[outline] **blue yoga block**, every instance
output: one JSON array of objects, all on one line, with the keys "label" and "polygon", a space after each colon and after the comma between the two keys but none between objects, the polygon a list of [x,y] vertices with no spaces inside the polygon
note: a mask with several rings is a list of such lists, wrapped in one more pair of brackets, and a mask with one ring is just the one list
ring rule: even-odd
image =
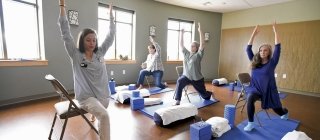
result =
[{"label": "blue yoga block", "polygon": [[196,122],[198,123],[191,124],[190,127],[190,139],[193,140],[210,140],[211,138],[212,133],[211,129],[211,125],[205,122]]},{"label": "blue yoga block", "polygon": [[230,127],[233,128],[234,126],[235,117],[236,109],[235,105],[227,104],[229,105],[225,105],[224,115],[224,119],[225,117],[229,122]]},{"label": "blue yoga block", "polygon": [[128,89],[131,90],[135,90],[136,89],[136,85],[134,84],[129,84]]},{"label": "blue yoga block", "polygon": [[140,97],[132,97],[130,100],[131,109],[134,110],[136,110],[144,108],[144,99]]},{"label": "blue yoga block", "polygon": [[229,83],[229,89],[230,91],[234,91],[234,86],[236,85],[232,82],[233,83]]},{"label": "blue yoga block", "polygon": [[132,93],[132,97],[140,97],[140,91],[138,90],[133,90]]},{"label": "blue yoga block", "polygon": [[109,81],[109,86],[110,92],[111,94],[115,94],[116,93],[115,86],[116,88],[116,84],[115,81],[111,80],[113,81]]}]

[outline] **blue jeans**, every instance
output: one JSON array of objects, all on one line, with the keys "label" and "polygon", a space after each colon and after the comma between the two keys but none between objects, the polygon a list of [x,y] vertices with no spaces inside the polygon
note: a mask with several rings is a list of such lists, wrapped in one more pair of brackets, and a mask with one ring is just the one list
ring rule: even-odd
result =
[{"label": "blue jeans", "polygon": [[201,79],[197,81],[191,80],[186,77],[187,76],[182,75],[182,77],[181,75],[177,81],[175,93],[175,100],[181,101],[179,100],[181,100],[182,92],[185,86],[188,86],[186,85],[191,84],[193,86],[203,99],[208,100],[210,99],[211,95],[211,93],[206,91],[204,80],[204,78]]},{"label": "blue jeans", "polygon": [[160,88],[163,89],[165,88],[165,85],[163,84],[162,83],[163,71],[159,70],[158,70],[151,72],[147,70],[143,69],[144,70],[141,70],[138,78],[137,85],[143,85],[145,77],[145,76],[149,76],[152,75],[154,79],[155,85]]}]

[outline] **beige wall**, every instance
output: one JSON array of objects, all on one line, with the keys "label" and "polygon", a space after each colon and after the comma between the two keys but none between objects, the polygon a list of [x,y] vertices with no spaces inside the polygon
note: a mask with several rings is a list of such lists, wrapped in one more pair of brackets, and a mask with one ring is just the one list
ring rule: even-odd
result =
[{"label": "beige wall", "polygon": [[237,12],[224,13],[222,19],[222,29],[235,28],[253,26],[258,24],[263,25],[271,24],[275,19],[279,23],[288,23],[305,21],[318,20],[320,19],[320,0],[295,0],[295,1],[274,5],[267,6],[263,7],[253,8],[248,10],[236,11]]}]

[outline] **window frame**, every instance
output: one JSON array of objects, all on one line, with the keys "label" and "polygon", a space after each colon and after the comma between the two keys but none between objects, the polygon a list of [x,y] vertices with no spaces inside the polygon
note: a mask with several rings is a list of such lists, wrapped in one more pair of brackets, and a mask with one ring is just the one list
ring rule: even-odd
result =
[{"label": "window frame", "polygon": [[21,0],[13,0],[11,1],[18,2],[23,4],[27,4],[27,6],[34,6],[36,12],[36,16],[37,30],[37,43],[35,44],[38,44],[37,48],[38,58],[30,60],[30,59],[19,58],[17,59],[9,59],[8,56],[7,48],[8,48],[5,35],[6,29],[5,29],[3,9],[3,4],[1,0],[0,5],[0,9],[1,7],[0,14],[0,24],[1,42],[0,42],[2,46],[1,47],[3,52],[4,53],[0,55],[4,55],[0,58],[0,67],[18,67],[23,66],[21,67],[30,66],[47,66],[48,64],[48,60],[45,60],[44,42],[44,38],[43,31],[44,33],[43,24],[43,18],[42,7],[38,5],[42,5],[42,0],[35,0],[35,3],[30,2]]},{"label": "window frame", "polygon": [[[26,6],[32,6],[35,8],[36,14],[36,20],[37,26],[36,24],[37,30],[37,58],[34,59],[36,60],[44,60],[44,54],[42,54],[41,39],[40,27],[39,6],[39,0],[35,0],[35,3],[31,3],[26,1],[16,0],[12,0],[12,1],[24,4],[26,4]],[[2,40],[1,44],[2,42],[3,58],[0,58],[0,60],[11,60],[13,59],[9,59],[8,56],[7,48],[8,48],[6,40],[6,31],[4,21],[4,17],[3,4],[1,0],[0,5],[0,9],[1,7],[0,14],[0,31],[2,35],[1,34]],[[24,59],[25,58],[19,58],[21,59],[20,61]],[[16,59],[15,61],[17,61]],[[19,59],[18,60],[19,62]]]},{"label": "window frame", "polygon": [[[122,8],[114,6],[113,7],[114,20],[116,27],[118,23],[123,24],[130,25],[131,27],[131,43],[130,41],[131,47],[130,45],[131,50],[130,55],[132,55],[128,58],[132,58],[125,61],[127,61],[126,64],[129,63],[135,63],[134,49],[134,16],[135,12],[132,10]],[[117,20],[117,11],[125,12],[131,14],[131,23],[123,22]],[[114,40],[114,48],[115,46],[114,54],[114,58],[110,59],[106,59],[104,60],[108,62],[106,63],[114,64],[119,61],[123,61],[116,56],[120,54],[117,53],[117,35],[116,33]],[[100,7],[109,8],[110,4],[98,3],[98,10],[99,8]],[[100,19],[101,20],[109,22],[111,20],[109,19],[100,18],[99,16],[99,12],[98,15],[98,24]],[[99,27],[97,28],[99,29]],[[99,30],[98,31],[99,34]]]},{"label": "window frame", "polygon": [[[183,61],[183,59],[179,57],[181,55],[182,51],[180,49],[180,42],[181,34],[180,32],[182,28],[181,27],[181,23],[186,23],[191,24],[191,30],[189,31],[185,31],[185,33],[187,32],[191,33],[191,37],[190,44],[194,38],[194,21],[181,19],[173,18],[168,18],[167,23],[169,23],[169,21],[174,21],[179,22],[179,29],[169,29],[169,25],[167,25],[167,38],[168,36],[169,31],[177,31],[178,33],[178,37],[177,42],[178,42],[176,47],[178,48],[177,57],[179,59],[173,60],[169,60],[168,57],[168,53],[166,58],[167,62],[172,63],[179,62]],[[167,43],[167,49],[168,47],[168,41]]]}]

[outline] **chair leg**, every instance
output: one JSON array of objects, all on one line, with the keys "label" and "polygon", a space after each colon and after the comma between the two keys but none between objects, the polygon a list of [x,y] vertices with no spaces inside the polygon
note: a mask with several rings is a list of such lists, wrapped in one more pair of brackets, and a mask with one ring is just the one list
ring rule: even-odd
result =
[{"label": "chair leg", "polygon": [[68,118],[66,118],[64,123],[63,126],[62,131],[60,136],[60,140],[62,140],[64,135],[65,130],[67,122],[68,122]]},{"label": "chair leg", "polygon": [[146,79],[149,89],[151,88],[149,81],[149,78],[147,76]]},{"label": "chair leg", "polygon": [[269,119],[271,120],[271,118],[267,110],[265,108],[264,110],[266,113]]},{"label": "chair leg", "polygon": [[260,126],[261,127],[262,127],[261,123],[257,114],[257,112],[255,115]]},{"label": "chair leg", "polygon": [[245,102],[243,106],[242,107],[241,112],[242,114],[243,110],[247,103],[247,100],[245,100]]},{"label": "chair leg", "polygon": [[186,95],[189,102],[190,104],[191,102],[186,89],[184,89],[185,95]]},{"label": "chair leg", "polygon": [[94,131],[98,134],[99,134],[99,133],[95,127],[94,128],[93,124],[87,119],[88,118],[83,115],[85,114],[81,114],[82,118],[85,119],[85,120]]},{"label": "chair leg", "polygon": [[56,121],[57,115],[57,114],[56,112],[53,120],[52,125],[48,139],[49,140],[51,140],[51,138],[53,131],[54,126]]}]

